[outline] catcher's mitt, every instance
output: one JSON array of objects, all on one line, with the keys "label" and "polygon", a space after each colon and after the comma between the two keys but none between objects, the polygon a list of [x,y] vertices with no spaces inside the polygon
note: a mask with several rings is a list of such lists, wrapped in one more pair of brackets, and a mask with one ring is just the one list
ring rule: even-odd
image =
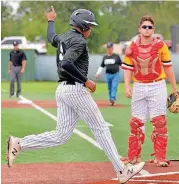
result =
[{"label": "catcher's mitt", "polygon": [[173,93],[168,96],[167,101],[167,108],[168,108],[170,112],[175,113],[179,113],[179,92],[175,92],[177,93]]}]

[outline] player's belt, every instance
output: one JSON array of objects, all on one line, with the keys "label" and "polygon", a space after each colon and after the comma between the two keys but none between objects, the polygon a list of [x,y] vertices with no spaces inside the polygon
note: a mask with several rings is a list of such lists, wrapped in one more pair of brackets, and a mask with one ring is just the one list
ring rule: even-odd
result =
[{"label": "player's belt", "polygon": [[[65,82],[65,85],[76,85],[75,81],[62,81]],[[84,84],[83,84],[84,86],[86,85]]]},{"label": "player's belt", "polygon": [[18,67],[16,66],[20,67],[23,65],[17,65],[13,64],[14,67]]},{"label": "player's belt", "polygon": [[136,82],[143,83],[151,83],[160,81],[164,79],[165,78],[161,78],[159,79],[146,81],[138,81]]},{"label": "player's belt", "polygon": [[75,81],[66,81],[66,85],[75,85]]}]

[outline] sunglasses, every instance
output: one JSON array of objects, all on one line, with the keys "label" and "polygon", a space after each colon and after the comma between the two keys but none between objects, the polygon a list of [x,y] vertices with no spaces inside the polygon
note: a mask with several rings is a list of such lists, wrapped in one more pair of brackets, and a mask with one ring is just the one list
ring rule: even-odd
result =
[{"label": "sunglasses", "polygon": [[149,29],[153,29],[153,26],[151,26],[143,25],[142,27],[143,29],[147,29],[148,28]]}]

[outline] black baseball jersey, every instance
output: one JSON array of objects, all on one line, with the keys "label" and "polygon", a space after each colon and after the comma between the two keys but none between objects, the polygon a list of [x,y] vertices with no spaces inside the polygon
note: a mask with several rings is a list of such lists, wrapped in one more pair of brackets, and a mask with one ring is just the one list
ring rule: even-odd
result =
[{"label": "black baseball jersey", "polygon": [[16,51],[14,50],[12,51],[11,51],[9,55],[9,59],[12,63],[14,66],[22,66],[22,62],[23,60],[27,60],[25,53],[21,50]]},{"label": "black baseball jersey", "polygon": [[[74,29],[71,30],[63,34],[57,35],[54,37],[52,42],[51,43],[53,46],[57,48],[57,57],[56,57],[58,72],[59,77],[59,81],[76,81],[82,83],[84,83],[87,79],[88,70],[89,62],[88,49],[86,45],[86,41],[83,36],[80,32]],[[62,68],[62,62],[64,61],[69,61],[73,63],[76,68],[82,75],[82,79],[76,78],[72,75]],[[78,72],[75,71],[73,72],[76,72],[75,74]]]},{"label": "black baseball jersey", "polygon": [[119,72],[119,66],[121,66],[122,62],[120,58],[117,54],[112,54],[111,56],[105,55],[103,58],[101,65],[101,67],[106,67],[106,73],[114,74],[115,73]]}]

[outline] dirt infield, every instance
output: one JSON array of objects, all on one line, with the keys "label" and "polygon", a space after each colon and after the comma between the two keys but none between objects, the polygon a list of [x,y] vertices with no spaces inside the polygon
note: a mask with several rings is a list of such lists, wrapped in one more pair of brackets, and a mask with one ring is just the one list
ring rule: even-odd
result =
[{"label": "dirt infield", "polygon": [[[103,163],[97,162],[99,163],[51,163],[47,164],[43,163],[39,164],[15,164],[12,168],[8,168],[6,165],[2,165],[2,184],[119,184],[119,181],[115,180],[116,179],[116,175],[113,169],[111,164],[107,162]],[[128,184],[167,184],[165,183],[171,184],[175,184],[179,183],[179,169],[179,165],[177,162],[173,162],[170,167],[166,168],[158,168],[152,164],[146,164],[144,169],[150,172],[151,176],[144,177],[138,176],[129,181]]]},{"label": "dirt infield", "polygon": [[[22,101],[10,100],[2,100],[1,105],[2,108],[30,108],[32,107],[28,101],[28,104]],[[56,104],[55,100],[35,100],[32,102],[43,108],[56,108]],[[109,102],[104,100],[100,100],[96,101],[96,102],[99,107],[110,107],[109,104]],[[112,107],[117,108],[124,107],[124,105],[118,104],[116,104],[116,105]]]}]

